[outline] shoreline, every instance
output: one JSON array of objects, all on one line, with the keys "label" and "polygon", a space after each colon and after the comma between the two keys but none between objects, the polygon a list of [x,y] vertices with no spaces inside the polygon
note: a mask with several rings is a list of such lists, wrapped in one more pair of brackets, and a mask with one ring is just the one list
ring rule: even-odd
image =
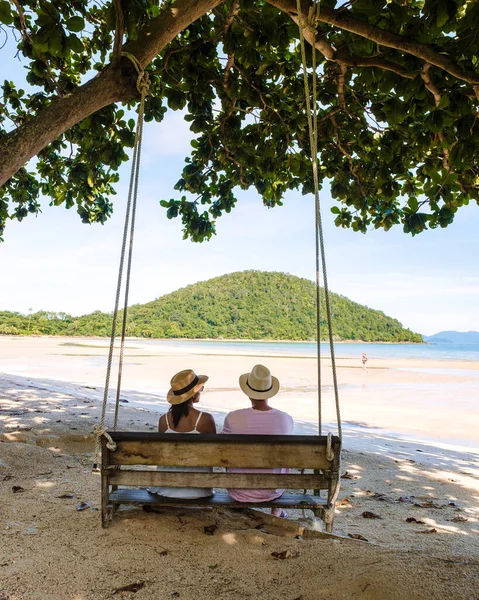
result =
[{"label": "shoreline", "polygon": [[[163,338],[131,337],[129,336],[124,339],[127,341],[145,342],[152,341],[173,342],[177,341],[182,342],[242,342],[246,343],[305,344],[303,343],[313,344],[318,343],[313,339],[306,340],[264,339],[234,338]],[[334,344],[362,344],[407,345],[418,346],[427,345],[438,345],[433,342],[384,341],[343,340],[335,340]],[[18,335],[6,335],[2,337],[15,339],[26,338],[46,338],[53,339],[57,338],[68,339],[88,339],[84,336],[70,336],[58,334],[32,334],[30,335],[20,334]],[[100,340],[109,340],[111,336],[89,336],[89,339]],[[320,341],[323,344],[329,343],[328,339]],[[121,335],[116,335],[114,340],[119,340]]]}]

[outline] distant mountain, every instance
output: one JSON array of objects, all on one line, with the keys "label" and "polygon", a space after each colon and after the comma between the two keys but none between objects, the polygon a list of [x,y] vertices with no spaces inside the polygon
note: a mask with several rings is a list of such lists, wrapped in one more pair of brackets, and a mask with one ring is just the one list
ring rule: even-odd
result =
[{"label": "distant mountain", "polygon": [[450,331],[442,331],[438,333],[431,336],[423,336],[424,342],[435,343],[443,343],[466,344],[479,344],[479,332],[473,331],[464,332]]},{"label": "distant mountain", "polygon": [[[144,305],[132,305],[128,311],[127,335],[131,337],[170,338],[192,338],[278,340],[314,340],[316,333],[315,297],[317,289],[312,281],[287,274],[274,272],[247,271],[233,273],[191,285],[161,297]],[[336,340],[347,340],[393,342],[423,342],[420,335],[402,327],[401,323],[381,312],[356,303],[340,295],[331,293],[330,297],[333,320],[333,333]],[[15,313],[0,313],[0,333],[101,336],[108,336],[111,324],[111,315],[97,311],[88,315],[73,317],[64,313],[38,313],[26,316]],[[321,339],[327,339],[327,325],[324,314],[324,293],[321,289],[322,322],[321,327]]]}]

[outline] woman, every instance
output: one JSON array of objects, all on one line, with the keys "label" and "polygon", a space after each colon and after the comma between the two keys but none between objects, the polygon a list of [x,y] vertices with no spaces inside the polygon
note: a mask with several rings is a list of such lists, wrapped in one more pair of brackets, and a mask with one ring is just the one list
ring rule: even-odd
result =
[{"label": "woman", "polygon": [[[170,409],[160,417],[158,428],[159,433],[206,434],[216,434],[216,425],[211,414],[199,411],[193,405],[198,403],[200,396],[208,377],[203,375],[197,376],[193,370],[187,369],[176,374],[171,380],[171,388],[167,395],[167,400],[171,405]],[[148,489],[149,491],[166,497],[195,499],[214,495],[212,488],[179,488],[157,487]],[[204,467],[159,467],[158,470],[165,471],[211,472],[212,468]]]}]

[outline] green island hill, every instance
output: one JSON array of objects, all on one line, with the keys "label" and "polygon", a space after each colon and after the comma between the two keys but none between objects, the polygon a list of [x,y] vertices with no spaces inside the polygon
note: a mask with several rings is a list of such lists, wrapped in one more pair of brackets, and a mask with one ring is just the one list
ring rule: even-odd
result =
[{"label": "green island hill", "polygon": [[[190,285],[145,304],[131,306],[128,310],[127,335],[131,337],[160,338],[280,340],[306,341],[315,339],[316,331],[315,284],[310,280],[279,272],[244,271],[232,273]],[[338,294],[330,293],[334,337],[336,341],[351,340],[370,342],[422,342],[422,336],[402,327],[401,323],[380,311],[368,308]],[[0,334],[87,336],[110,336],[112,314],[99,311],[76,317],[67,314],[41,311],[28,315],[4,311],[0,313]],[[327,339],[327,326],[323,290],[321,290],[322,319],[321,324],[322,339]]]}]

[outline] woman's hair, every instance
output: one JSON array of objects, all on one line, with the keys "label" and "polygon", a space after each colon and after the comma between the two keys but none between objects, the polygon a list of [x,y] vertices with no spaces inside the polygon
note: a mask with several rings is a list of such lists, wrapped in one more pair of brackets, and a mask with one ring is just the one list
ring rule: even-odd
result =
[{"label": "woman's hair", "polygon": [[186,401],[176,405],[172,405],[170,409],[173,419],[173,426],[174,428],[178,427],[180,421],[183,417],[187,417],[193,402],[195,400],[199,397],[200,393],[201,392],[197,392],[196,394]]}]

